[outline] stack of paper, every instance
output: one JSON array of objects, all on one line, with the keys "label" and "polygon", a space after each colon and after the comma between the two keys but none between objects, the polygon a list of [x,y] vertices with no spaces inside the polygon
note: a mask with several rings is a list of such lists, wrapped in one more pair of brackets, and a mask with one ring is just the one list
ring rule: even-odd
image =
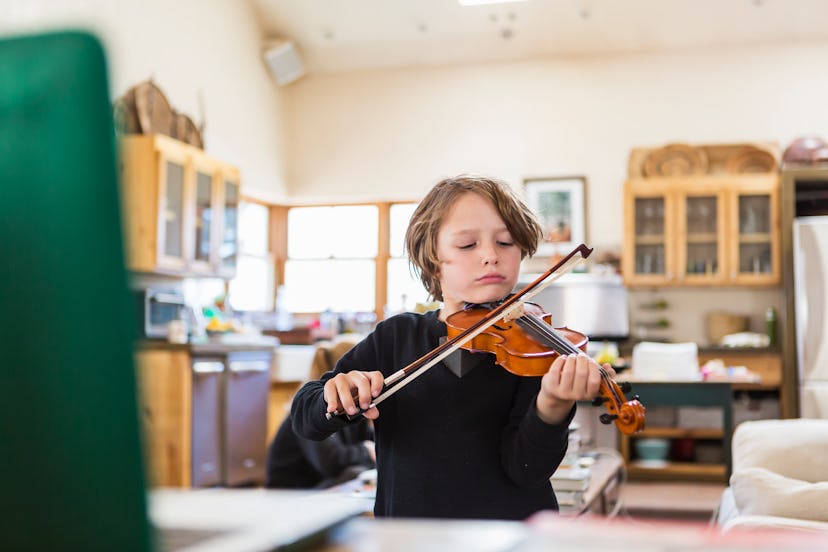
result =
[{"label": "stack of paper", "polygon": [[588,488],[590,480],[590,468],[577,465],[570,465],[572,466],[559,467],[550,479],[552,485],[558,501],[559,507],[562,511],[578,510],[581,508],[584,491]]}]

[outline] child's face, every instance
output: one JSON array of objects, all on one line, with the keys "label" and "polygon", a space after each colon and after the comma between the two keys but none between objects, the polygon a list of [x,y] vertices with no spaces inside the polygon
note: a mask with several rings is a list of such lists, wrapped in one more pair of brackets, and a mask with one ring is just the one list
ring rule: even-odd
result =
[{"label": "child's face", "polygon": [[440,262],[440,281],[443,295],[445,316],[462,309],[465,303],[482,303],[502,299],[512,291],[517,281],[522,256],[520,248],[515,244],[504,222],[490,200],[474,193],[466,193],[457,199],[442,222],[437,238],[437,252]]}]

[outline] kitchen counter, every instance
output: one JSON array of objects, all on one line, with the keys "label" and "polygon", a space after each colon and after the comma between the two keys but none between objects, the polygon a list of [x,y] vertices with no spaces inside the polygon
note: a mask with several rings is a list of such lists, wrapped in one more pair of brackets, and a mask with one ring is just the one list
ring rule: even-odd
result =
[{"label": "kitchen counter", "polygon": [[142,339],[135,342],[136,349],[157,349],[187,351],[193,354],[221,354],[233,351],[244,351],[275,350],[280,344],[279,339],[269,336],[231,334],[215,338],[211,338],[185,343],[171,343],[165,340],[157,339]]}]

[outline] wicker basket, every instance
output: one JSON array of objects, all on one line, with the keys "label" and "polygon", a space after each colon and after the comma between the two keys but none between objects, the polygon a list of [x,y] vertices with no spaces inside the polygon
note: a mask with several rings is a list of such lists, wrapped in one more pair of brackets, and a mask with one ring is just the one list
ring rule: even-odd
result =
[{"label": "wicker basket", "polygon": [[719,344],[724,336],[735,333],[742,332],[747,330],[749,320],[747,316],[723,312],[711,312],[706,315],[706,327],[709,343],[714,344]]}]

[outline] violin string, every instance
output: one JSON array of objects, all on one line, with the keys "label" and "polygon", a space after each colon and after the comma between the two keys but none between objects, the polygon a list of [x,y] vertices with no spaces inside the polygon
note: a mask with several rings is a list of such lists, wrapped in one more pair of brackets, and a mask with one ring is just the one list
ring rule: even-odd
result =
[{"label": "violin string", "polygon": [[[599,365],[599,372],[606,385],[607,392],[612,395],[616,417],[620,417],[623,412],[633,416],[633,423],[637,423],[638,427],[643,427],[643,416],[640,405],[637,400],[628,402],[615,382],[604,368]],[[566,351],[576,353],[581,353],[563,334],[537,316],[529,314],[522,316],[520,320],[525,318],[528,322],[526,326],[534,330],[544,338],[548,338],[552,347],[558,347],[557,352]]]},{"label": "violin string", "polygon": [[[527,326],[536,331],[541,337],[549,340],[548,344],[554,348],[559,354],[578,354],[582,351],[579,350],[557,330],[535,315],[528,314],[520,317],[528,322]],[[622,401],[616,392],[615,387],[610,383],[614,383],[607,372],[603,367],[599,366],[599,372],[603,381],[607,384],[607,388],[613,396],[616,404],[621,404]]]},{"label": "violin string", "polygon": [[558,332],[535,315],[523,315],[520,320],[525,320],[530,328],[541,338],[547,340],[546,344],[554,348],[554,350],[560,354],[576,354],[581,352],[576,348]]}]

